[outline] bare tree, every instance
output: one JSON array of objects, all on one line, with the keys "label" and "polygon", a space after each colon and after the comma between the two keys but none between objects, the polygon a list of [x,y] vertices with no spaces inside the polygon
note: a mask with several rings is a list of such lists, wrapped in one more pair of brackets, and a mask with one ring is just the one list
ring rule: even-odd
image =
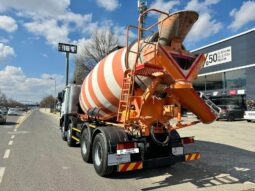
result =
[{"label": "bare tree", "polygon": [[0,106],[5,106],[7,103],[7,99],[5,94],[1,92],[1,89],[0,91]]},{"label": "bare tree", "polygon": [[92,70],[95,65],[107,55],[109,54],[112,49],[118,45],[118,40],[111,31],[105,31],[101,30],[99,31],[95,31],[95,32],[92,36],[89,42],[86,43],[82,48],[81,54],[76,57],[75,63],[75,67],[73,79],[75,80],[77,84],[81,84],[86,75]]},{"label": "bare tree", "polygon": [[57,102],[56,98],[55,98],[52,96],[47,96],[43,98],[40,103],[40,107],[46,107],[53,108],[54,106],[54,102],[55,104]]}]

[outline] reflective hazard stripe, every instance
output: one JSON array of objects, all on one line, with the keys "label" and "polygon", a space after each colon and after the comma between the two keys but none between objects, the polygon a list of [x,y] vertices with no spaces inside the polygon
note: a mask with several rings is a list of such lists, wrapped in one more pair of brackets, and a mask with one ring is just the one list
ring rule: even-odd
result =
[{"label": "reflective hazard stripe", "polygon": [[80,141],[77,137],[73,136],[72,135],[72,139],[76,140],[77,142],[81,142]]},{"label": "reflective hazard stripe", "polygon": [[123,172],[135,170],[141,169],[143,168],[143,164],[140,160],[139,162],[134,162],[130,163],[120,164],[118,167],[118,172]]},{"label": "reflective hazard stripe", "polygon": [[72,128],[74,131],[81,132],[80,130],[76,128]]},{"label": "reflective hazard stripe", "polygon": [[185,157],[185,161],[197,160],[201,158],[201,154],[199,153],[189,153],[191,154],[186,154]]}]

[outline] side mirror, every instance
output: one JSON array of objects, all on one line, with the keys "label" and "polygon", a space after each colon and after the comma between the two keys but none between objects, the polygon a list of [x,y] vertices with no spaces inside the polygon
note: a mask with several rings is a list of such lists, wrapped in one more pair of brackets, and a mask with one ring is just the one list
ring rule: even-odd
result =
[{"label": "side mirror", "polygon": [[62,104],[64,96],[64,91],[58,93],[58,98],[59,102],[61,102]]}]

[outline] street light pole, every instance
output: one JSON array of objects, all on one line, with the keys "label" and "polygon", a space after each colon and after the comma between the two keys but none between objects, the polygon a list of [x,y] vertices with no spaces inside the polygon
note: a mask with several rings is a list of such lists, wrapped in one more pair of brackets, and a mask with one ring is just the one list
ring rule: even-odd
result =
[{"label": "street light pole", "polygon": [[68,44],[64,43],[59,43],[58,46],[58,51],[63,52],[67,53],[66,54],[66,85],[65,83],[66,87],[68,85],[69,73],[69,53],[70,53],[76,54],[77,52],[77,45]]},{"label": "street light pole", "polygon": [[66,85],[65,83],[66,87],[68,85],[69,75],[69,52],[66,52]]}]

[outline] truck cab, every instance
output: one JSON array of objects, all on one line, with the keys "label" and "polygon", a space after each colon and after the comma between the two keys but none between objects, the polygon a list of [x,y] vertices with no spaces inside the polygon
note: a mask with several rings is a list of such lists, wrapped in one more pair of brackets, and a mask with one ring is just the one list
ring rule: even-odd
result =
[{"label": "truck cab", "polygon": [[79,110],[79,95],[81,90],[81,86],[76,84],[68,84],[64,89],[64,90],[58,93],[58,100],[61,104],[60,117],[60,122],[59,124],[61,129],[62,137],[63,140],[67,140],[67,132],[70,119],[71,116],[77,115],[77,111]]}]

